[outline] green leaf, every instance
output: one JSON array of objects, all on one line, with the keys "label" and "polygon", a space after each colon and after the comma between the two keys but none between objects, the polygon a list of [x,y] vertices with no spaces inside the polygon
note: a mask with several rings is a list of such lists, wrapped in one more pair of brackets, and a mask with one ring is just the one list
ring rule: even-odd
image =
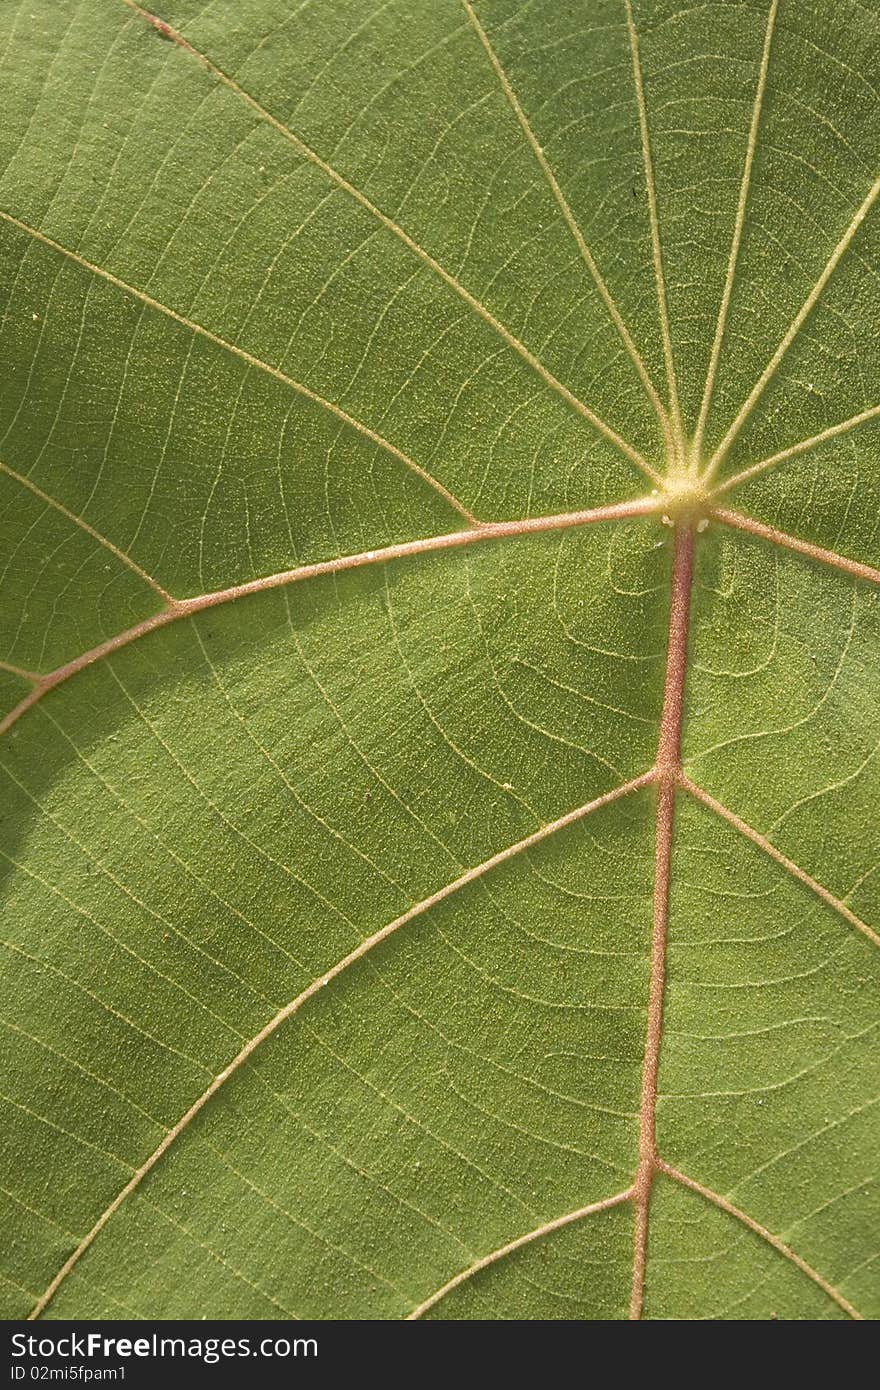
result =
[{"label": "green leaf", "polygon": [[0,232],[4,313],[0,421],[4,987],[2,1312],[9,1317],[826,1319],[876,1317],[876,996],[878,932],[880,373],[878,10],[875,2],[588,0],[332,0],[167,0],[158,19],[128,0],[32,0],[3,7]]}]

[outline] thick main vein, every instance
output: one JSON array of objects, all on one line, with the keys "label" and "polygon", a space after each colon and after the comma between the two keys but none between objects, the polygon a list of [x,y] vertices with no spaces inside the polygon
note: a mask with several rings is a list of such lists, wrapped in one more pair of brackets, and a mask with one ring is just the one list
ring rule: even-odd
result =
[{"label": "thick main vein", "polygon": [[[651,1175],[660,1170],[730,1212],[784,1253],[828,1292],[830,1286],[750,1217],[665,1163],[655,1152],[653,1125],[662,1003],[673,806],[676,785],[682,787],[716,810],[879,945],[880,939],[847,908],[743,822],[680,774],[679,749],[690,577],[689,559],[692,537],[678,531],[669,660],[657,768],[562,817],[469,870],[374,933],[274,1015],[212,1081],[104,1211],[42,1295],[30,1316],[39,1317],[64,1279],[126,1199],[223,1084],[248,1062],[256,1049],[324,987],[397,930],[502,863],[609,802],[651,782],[659,783],[653,964],[642,1104],[642,1167],[636,1187],[551,1221],[477,1261],[454,1277],[409,1316],[416,1317],[466,1279],[504,1255],[580,1217],[633,1197],[641,1214],[633,1293],[638,1315],[641,1311]],[[658,510],[658,502],[644,500],[567,516],[491,525],[310,565],[186,600],[170,600],[168,608],[40,679],[33,695],[13,712],[14,717],[48,689],[103,655],[180,616],[263,589],[366,564],[492,539]],[[477,299],[376,206],[178,34],[167,34],[268,121],[309,160],[399,239],[503,338],[545,381],[653,479],[658,477],[642,457],[562,385]],[[273,376],[331,412],[414,470],[472,524],[475,518],[445,488],[381,436],[291,378],[123,282],[5,213],[9,222],[190,329]],[[663,343],[672,409],[680,426],[648,131],[637,41],[629,0],[625,0],[636,82]],[[712,466],[718,465],[799,330],[880,189],[880,179],[861,206],[801,310],[718,449]],[[729,265],[703,403],[707,412],[740,242],[752,158],[777,0],[772,1]],[[467,0],[462,0],[600,291],[604,284],[562,193]],[[716,519],[867,578],[880,579],[880,573],[732,513],[716,511]],[[875,408],[746,470],[749,475],[877,415]],[[632,342],[609,294],[605,303],[628,351]],[[70,513],[66,514],[112,550],[116,548]],[[155,24],[157,20],[130,0],[122,1]],[[857,1318],[858,1314],[831,1289],[839,1304]],[[649,380],[642,379],[656,405],[660,402]]]},{"label": "thick main vein", "polygon": [[651,514],[661,508],[661,499],[651,496],[583,511],[515,521],[479,524],[472,529],[427,537],[305,565],[186,599],[174,599],[163,609],[110,638],[48,673],[37,677],[33,688],[0,722],[0,736],[48,691],[86,667],[153,631],[183,617],[266,590],[366,566],[483,542],[565,529],[602,521],[610,521]]},{"label": "thick main vein", "polygon": [[240,1050],[186,1111],[106,1208],[49,1284],[29,1315],[30,1320],[39,1318],[61,1284],[125,1200],[139,1185],[198,1114],[227,1081],[247,1064],[257,1049],[310,1000],[335,979],[403,927],[491,871],[601,808],[651,783],[656,775],[652,769],[641,776],[619,786],[556,819],[462,874],[421,901],[368,937],[275,1014]]},{"label": "thick main vein", "polygon": [[676,527],[672,571],[665,682],[655,767],[657,787],[650,977],[640,1107],[639,1142],[639,1163],[633,1190],[635,1203],[635,1233],[629,1318],[636,1321],[642,1317],[647,1266],[650,1203],[658,1161],[656,1141],[656,1111],[666,975],[667,937],[671,880],[673,827],[676,794],[681,774],[681,743],[694,565],[695,532],[686,521]]},{"label": "thick main vein", "polygon": [[201,63],[219,81],[242,100],[265,122],[271,126],[305,158],[376,220],[452,290],[539,376],[548,387],[559,395],[647,476],[658,482],[659,475],[639,452],[567,387],[535,356],[517,336],[492,314],[489,309],[391,217],[385,213],[361,191],[210,59],[196,48],[179,32],[132,0],[121,0],[127,7],[161,30],[164,36]]}]

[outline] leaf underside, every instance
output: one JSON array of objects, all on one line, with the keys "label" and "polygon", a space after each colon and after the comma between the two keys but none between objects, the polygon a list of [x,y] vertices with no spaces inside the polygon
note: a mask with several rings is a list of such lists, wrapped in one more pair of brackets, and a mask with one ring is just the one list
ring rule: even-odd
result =
[{"label": "leaf underside", "polygon": [[880,10],[848,0],[632,0],[167,1],[158,17],[125,0],[34,0],[2,6],[0,493],[3,939],[3,1316],[555,1319],[846,1319],[878,1316],[876,1151],[880,604],[880,179]]}]

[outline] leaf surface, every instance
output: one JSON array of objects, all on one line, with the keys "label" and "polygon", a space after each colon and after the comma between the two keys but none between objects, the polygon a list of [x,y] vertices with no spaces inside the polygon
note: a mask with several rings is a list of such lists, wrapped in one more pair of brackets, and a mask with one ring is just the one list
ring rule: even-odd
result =
[{"label": "leaf surface", "polygon": [[157,17],[128,0],[37,0],[4,8],[0,215],[3,310],[0,454],[4,1108],[2,1309],[7,1317],[869,1319],[878,1316],[876,1156],[880,610],[878,592],[880,18],[873,3],[504,0],[168,2]]}]

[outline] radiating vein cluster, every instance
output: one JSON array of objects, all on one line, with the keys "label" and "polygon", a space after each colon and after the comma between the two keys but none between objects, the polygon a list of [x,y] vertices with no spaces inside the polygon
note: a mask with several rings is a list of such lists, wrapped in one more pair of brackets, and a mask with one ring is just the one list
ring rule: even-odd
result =
[{"label": "radiating vein cluster", "polygon": [[[284,349],[268,318],[264,347],[249,310],[236,333],[208,295],[179,302],[171,292],[175,280],[160,261],[154,274],[138,280],[136,258],[79,235],[45,210],[39,219],[27,195],[0,215],[24,262],[32,254],[45,257],[59,283],[74,275],[82,303],[76,356],[93,291],[111,296],[99,312],[177,335],[185,355],[173,398],[160,406],[170,413],[158,470],[162,468],[193,351],[211,353],[212,371],[242,370],[233,420],[251,380],[327,418],[337,433],[313,451],[324,455],[323,502],[333,536],[323,544],[327,555],[194,592],[167,564],[167,545],[150,561],[143,547],[142,525],[156,493],[158,471],[145,506],[127,537],[117,518],[91,521],[104,464],[88,498],[77,500],[66,483],[55,493],[41,468],[56,422],[50,421],[46,440],[27,463],[14,452],[0,462],[0,479],[86,538],[148,592],[132,621],[56,664],[24,658],[14,641],[1,668],[22,690],[0,724],[13,758],[8,773],[24,814],[45,817],[52,832],[38,832],[31,840],[36,859],[49,856],[49,878],[29,867],[24,845],[15,855],[0,852],[32,884],[64,903],[107,939],[118,968],[158,975],[174,999],[181,992],[213,1036],[208,1066],[195,1034],[175,1055],[189,1071],[169,1095],[170,1114],[154,1113],[155,1106],[140,1110],[151,1135],[132,1159],[7,1096],[39,1126],[46,1125],[97,1152],[115,1165],[116,1177],[103,1182],[106,1196],[73,1230],[54,1222],[66,1254],[42,1290],[18,1286],[30,1299],[29,1316],[58,1309],[58,1296],[75,1287],[97,1306],[111,1295],[101,1283],[90,1283],[93,1254],[106,1247],[108,1259],[123,1259],[127,1229],[132,1248],[156,1238],[170,1260],[185,1260],[179,1238],[197,1245],[223,1277],[287,1316],[303,1316],[299,1303],[293,1308],[218,1250],[218,1236],[202,1241],[187,1221],[187,1190],[179,1182],[200,1183],[201,1147],[246,1197],[272,1213],[273,1230],[286,1221],[321,1252],[311,1276],[335,1258],[358,1268],[369,1283],[367,1305],[380,1284],[383,1316],[480,1316],[466,1300],[502,1269],[521,1269],[535,1309],[549,1290],[519,1260],[564,1240],[585,1240],[586,1264],[612,1267],[629,1239],[629,1316],[691,1316],[665,1294],[664,1263],[676,1264],[668,1232],[683,1231],[686,1219],[675,1205],[684,1196],[715,1212],[817,1290],[834,1316],[868,1317],[821,1256],[821,1239],[801,1249],[796,1221],[784,1217],[785,1202],[772,1187],[754,1209],[748,1196],[732,1199],[769,1165],[782,1192],[792,1190],[787,1149],[760,1163],[760,1123],[729,1106],[718,1111],[730,1139],[719,1149],[713,1129],[688,1128],[689,1092],[669,1079],[682,1067],[696,1078],[705,1062],[693,1061],[690,996],[700,990],[742,991],[751,998],[755,983],[738,959],[723,957],[727,983],[689,978],[687,962],[729,950],[712,935],[713,916],[698,906],[702,892],[723,902],[737,893],[722,885],[735,857],[754,855],[743,872],[762,883],[767,872],[796,894],[804,926],[816,920],[818,955],[806,974],[823,972],[843,951],[857,990],[868,970],[861,954],[880,944],[858,900],[877,866],[825,883],[808,868],[827,863],[808,836],[803,863],[795,847],[804,833],[800,809],[819,796],[843,795],[876,757],[865,676],[876,656],[875,554],[845,540],[850,498],[832,544],[825,530],[788,531],[767,508],[760,488],[771,478],[784,478],[798,459],[806,463],[870,430],[880,404],[812,416],[791,411],[790,388],[827,310],[829,324],[845,319],[839,302],[832,302],[841,269],[855,260],[880,188],[880,178],[864,177],[858,200],[841,198],[845,219],[803,286],[783,286],[777,332],[770,315],[766,351],[745,386],[734,353],[745,359],[742,285],[759,284],[750,261],[749,222],[768,218],[773,174],[766,171],[773,140],[764,130],[776,118],[771,102],[789,99],[773,78],[812,52],[781,0],[763,8],[724,250],[711,282],[717,288],[715,315],[697,369],[682,371],[688,354],[677,316],[681,314],[681,269],[668,240],[676,225],[663,149],[681,135],[658,96],[665,80],[662,64],[653,73],[653,102],[644,53],[660,51],[677,24],[701,23],[698,10],[644,25],[630,0],[607,5],[611,18],[597,20],[631,120],[628,157],[639,172],[632,216],[644,209],[644,222],[626,234],[644,249],[641,278],[650,278],[654,307],[620,303],[618,253],[592,212],[580,180],[565,169],[565,129],[553,130],[553,82],[539,101],[528,63],[534,56],[520,31],[533,22],[531,8],[469,4],[449,6],[460,18],[425,51],[436,55],[439,45],[460,44],[509,137],[515,136],[516,169],[531,169],[512,205],[505,193],[504,210],[546,198],[560,241],[551,243],[562,267],[574,255],[595,318],[592,376],[580,362],[580,345],[570,349],[553,331],[537,339],[499,284],[515,258],[514,250],[480,287],[472,225],[463,257],[443,249],[442,220],[433,221],[427,209],[455,198],[439,184],[419,213],[411,186],[401,198],[380,192],[384,153],[375,148],[359,167],[346,144],[318,138],[321,124],[304,109],[301,124],[284,116],[284,97],[271,85],[278,37],[270,28],[256,51],[265,46],[266,66],[242,51],[222,23],[183,7],[180,28],[127,0],[119,7],[134,11],[117,41],[163,43],[162,71],[184,92],[199,91],[196,108],[216,102],[228,121],[247,120],[237,144],[255,137],[264,160],[280,159],[275,141],[296,161],[281,182],[314,179],[315,209],[308,210],[294,236],[334,198],[372,228],[333,265],[308,310],[320,316],[322,299],[376,235],[395,249],[378,267],[391,284],[418,282],[456,305],[421,360],[402,383],[392,367],[376,389],[390,398],[383,411],[353,388],[401,288],[385,306],[367,305],[370,327],[347,388],[334,383],[322,360],[335,352],[332,314],[328,342],[307,371],[294,370],[291,337]],[[31,724],[83,767],[122,826],[132,816],[138,845],[151,843],[175,861],[168,883],[186,880],[197,908],[185,930],[190,912],[165,901],[161,912],[128,886],[128,850],[115,871],[98,861],[128,910],[150,918],[162,941],[196,954],[209,979],[209,1003],[180,982],[176,961],[165,973],[146,946],[142,954],[51,882],[53,850],[45,833],[59,836],[64,853],[86,861],[101,836],[89,821],[81,834],[70,827],[65,791],[59,800],[46,783],[44,805],[30,770],[14,768],[17,736]],[[400,1283],[367,1255],[374,1242],[346,1217],[344,1232],[328,1236],[326,1221],[312,1219],[304,1193],[295,1211],[255,1179],[254,1157],[229,1155],[231,1107],[255,1104],[243,1088],[266,1088],[266,1103],[284,1111],[285,1142],[303,1149],[281,1161],[306,1175],[320,1172],[317,1154],[333,1154],[339,1191],[331,1203],[352,1200],[344,1195],[352,1176],[377,1185],[398,1233],[406,1271],[406,1241],[435,1240],[427,1266],[447,1273],[416,1294],[408,1272]],[[769,753],[761,765],[766,777],[766,812],[758,777],[745,790],[724,750],[737,740],[705,737],[713,721],[722,726],[717,709],[754,678],[755,694],[749,693],[741,714],[773,711],[774,689],[765,673],[788,651],[793,688],[790,723],[766,730],[746,724],[746,738],[767,741],[809,724],[820,708],[847,727],[860,717],[866,731],[854,772],[811,791],[807,777],[802,794],[786,807],[785,774]],[[431,1151],[451,1166],[446,1191],[451,1210],[462,1202],[460,1168],[472,1188],[475,1173],[489,1211],[499,1201],[478,1246],[432,1212],[420,1176],[423,1159],[413,1160],[412,1195],[401,1197],[401,1175],[389,1149],[389,1168],[380,1181],[372,1155],[356,1161],[345,1154],[360,1149],[358,1134],[345,1134],[343,1143],[322,1128],[334,1088],[345,1088],[347,1075],[364,1099],[364,1116],[379,1104],[404,1153]],[[468,422],[454,440],[449,423],[489,361],[504,362],[504,390],[515,379],[508,416],[496,428],[497,441],[531,402],[533,390],[547,422],[521,431],[534,444],[526,506],[513,520],[505,483],[492,513],[483,505],[488,479],[498,475],[494,455],[487,459],[480,487],[473,488]],[[277,812],[262,806],[258,814],[238,783],[240,751],[228,770],[190,772],[168,712],[149,691],[165,687],[183,711],[193,694],[180,698],[174,691],[175,662],[229,729],[230,748],[247,749],[263,775],[284,788]],[[565,901],[589,900],[588,923],[600,923],[602,857],[646,862],[645,835],[654,840],[651,884],[629,890],[641,937],[614,945],[562,945],[538,929],[547,911],[542,893],[565,915]],[[344,439],[365,479],[388,465],[392,491],[410,488],[405,536],[355,548],[341,541],[333,520],[331,458]],[[436,394],[453,394],[437,455],[426,455],[424,436],[407,437],[393,404],[412,388],[421,367],[464,320],[481,336],[472,367],[455,383],[454,370],[435,356]],[[855,615],[835,666],[826,679],[780,601],[780,585],[795,591],[803,576],[826,588],[829,614],[834,610],[838,586],[852,586],[865,636],[855,645]],[[501,1051],[485,1037],[470,1046],[455,1037],[435,999],[420,1001],[409,973],[435,970],[435,957],[478,983],[484,1020],[498,1018]],[[157,820],[145,757],[125,738],[123,783],[94,742],[117,739],[103,709],[120,700],[126,720],[184,788],[181,827],[187,827],[179,844],[170,844]],[[736,566],[754,564],[753,602],[776,583],[775,632],[763,663],[731,631],[722,607],[739,583]],[[580,439],[589,436],[571,507],[534,508],[535,495],[572,497],[568,481],[562,493],[539,481],[538,460],[572,418]],[[201,867],[202,849],[189,832],[202,819],[262,878],[257,914],[236,883]],[[253,663],[249,618],[242,615],[259,604],[256,631],[263,625],[295,741],[264,723],[272,699],[247,687]],[[785,1007],[803,1008],[796,976],[779,975],[783,960],[772,943],[789,935],[790,927],[745,929],[748,951],[765,954],[766,998],[776,989]],[[564,1166],[538,1203],[523,1198],[535,1187],[517,1170],[517,1160],[501,1159],[505,1134],[543,1154],[549,1145]],[[363,1055],[358,989],[376,992],[388,1005],[388,1040]],[[425,1078],[412,1080],[393,1066],[386,1077],[383,1056],[397,1035],[405,1054],[414,1028],[428,1057],[437,1054]],[[868,1104],[854,1089],[853,1104],[837,1120],[825,1115],[821,1091],[810,1097],[804,1123],[815,1128],[798,1146],[866,1111]],[[588,1016],[592,1057],[620,1083],[599,1080],[586,1088],[578,1036],[568,1014]],[[226,921],[260,938],[258,967],[223,946]],[[671,532],[668,629],[656,602],[658,557],[651,557]],[[538,33],[567,53],[566,19],[537,6]],[[584,992],[568,995],[565,953],[586,954],[595,978],[577,975]],[[539,894],[532,909],[504,896],[519,865]],[[467,1069],[477,1063],[497,1077],[496,1110],[482,1105],[475,1076]],[[233,1024],[225,994],[228,974],[250,991],[252,998]],[[115,1084],[54,1048],[57,1057],[127,1104],[130,1098]],[[559,981],[533,977],[519,937],[540,950]],[[145,1029],[116,1008],[111,1010],[126,1028],[137,1028],[147,1048],[166,1049],[160,1030]],[[95,736],[83,740],[77,728],[76,690],[97,719]],[[432,786],[443,758],[455,770],[446,804]],[[502,933],[512,933],[509,960],[490,955],[494,920]],[[619,975],[616,958],[650,958],[650,971]],[[807,1077],[871,1025],[813,1059],[802,1071]],[[284,944],[298,933],[278,923],[325,922],[324,928],[309,928],[293,952]],[[557,1117],[572,1111],[583,1125],[583,1150]],[[282,823],[295,815],[300,844],[291,860]],[[337,61],[352,71],[346,41],[334,54],[331,42],[321,74]],[[536,856],[558,855],[559,881],[535,868]],[[27,452],[20,407],[5,434]],[[186,738],[208,755],[203,731],[186,715]],[[466,844],[464,826],[484,822],[483,848]],[[588,1110],[610,1118],[608,1140],[583,1118]],[[58,975],[103,1007],[102,990],[85,987],[61,970]],[[530,1126],[511,1083],[536,1099]],[[636,1054],[624,1024],[631,1014],[643,1029]],[[374,710],[361,710],[358,686],[375,686]],[[759,1074],[766,1056],[742,1050],[743,1065]],[[756,652],[769,628],[765,614],[755,610]],[[652,750],[633,722],[657,727],[657,745]],[[601,597],[586,606],[571,596],[591,585]],[[313,1094],[298,1089],[313,1066],[320,1082]],[[638,1151],[613,1125],[631,1121]],[[767,1132],[786,1133],[786,1112],[773,1117]],[[155,1220],[168,1221],[177,1235],[156,1236]],[[219,915],[216,933],[204,932],[205,913]],[[632,681],[636,663],[650,663],[638,688]],[[326,759],[333,789],[318,791]],[[202,577],[206,509],[200,531],[199,577]],[[106,463],[123,388],[103,450]],[[602,1316],[621,1316],[621,1293]],[[650,495],[632,495],[638,480],[652,484]],[[11,949],[35,966],[39,958],[11,943]],[[665,649],[644,654],[656,631]],[[12,1022],[7,1025],[41,1047],[41,1040]],[[703,889],[697,885],[712,869],[717,886]],[[36,1220],[54,1223],[10,1193]],[[775,886],[756,892],[755,903],[778,893]],[[565,1057],[580,1057],[580,1071],[568,1072]],[[619,721],[629,721],[629,742],[615,730]],[[684,820],[697,826],[695,839],[685,840]],[[119,856],[106,844],[100,851],[108,864]],[[256,300],[274,275],[278,249]],[[692,887],[692,922],[682,897]],[[760,1289],[760,1282],[742,1295],[743,1307]],[[315,1179],[305,1176],[306,1189],[318,1200]],[[736,1154],[742,1151],[746,1176],[737,1173]],[[846,1190],[861,1199],[864,1179]],[[343,873],[351,874],[351,891],[340,890]],[[533,1029],[521,1044],[515,1040],[518,1028]],[[729,509],[727,493],[749,510]],[[762,567],[775,566],[775,579],[764,579]],[[476,1139],[478,1159],[467,1153],[467,1143]],[[292,547],[291,515],[281,486]],[[685,842],[693,861],[679,863]],[[116,1298],[125,1315],[138,1309]],[[828,751],[820,738],[817,767]],[[374,1142],[366,1119],[362,1140]],[[526,1024],[529,1009],[543,1024]],[[248,550],[252,561],[251,522],[248,514]],[[689,106],[682,91],[672,105]],[[742,1097],[758,1093],[743,1082]],[[450,121],[434,152],[459,118]],[[182,206],[175,214],[181,221],[189,214]]]}]

